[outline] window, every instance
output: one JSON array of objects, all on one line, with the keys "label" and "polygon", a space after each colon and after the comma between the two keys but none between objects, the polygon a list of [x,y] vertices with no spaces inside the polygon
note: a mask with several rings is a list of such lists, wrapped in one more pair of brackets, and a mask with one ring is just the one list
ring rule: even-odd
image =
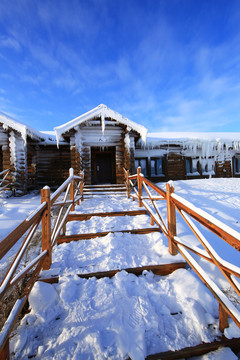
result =
[{"label": "window", "polygon": [[234,157],[233,161],[233,165],[234,173],[240,173],[240,157]]},{"label": "window", "polygon": [[161,156],[160,158],[151,158],[151,176],[159,176],[163,175],[162,160]]},{"label": "window", "polygon": [[190,158],[186,158],[186,173],[188,174],[192,173],[192,159]]},{"label": "window", "polygon": [[145,176],[147,176],[147,159],[145,158],[136,158],[135,161],[135,172],[137,172],[137,169],[140,165],[141,169],[141,173]]}]

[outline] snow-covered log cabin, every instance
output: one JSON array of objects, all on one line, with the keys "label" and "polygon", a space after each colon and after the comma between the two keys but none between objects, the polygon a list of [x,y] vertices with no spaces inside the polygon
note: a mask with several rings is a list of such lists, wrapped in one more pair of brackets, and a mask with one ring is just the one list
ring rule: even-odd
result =
[{"label": "snow-covered log cabin", "polygon": [[148,133],[145,127],[130,120],[104,105],[100,105],[84,114],[60,126],[55,127],[54,132],[41,132],[20,123],[0,112],[0,171],[9,168],[11,169],[11,180],[16,193],[23,193],[31,189],[39,188],[47,184],[53,188],[59,185],[68,175],[68,168],[73,167],[76,173],[84,170],[86,184],[117,183],[123,183],[123,167],[130,170],[130,173],[135,173],[137,166],[141,166],[143,174],[153,181],[164,181],[181,179],[202,178],[211,176],[216,177],[223,177],[240,176],[240,133]]},{"label": "snow-covered log cabin", "polygon": [[68,144],[60,142],[59,149],[56,145],[56,137],[32,128],[17,121],[4,113],[0,113],[0,172],[5,170],[10,169],[10,173],[8,179],[11,184],[11,188],[15,195],[21,195],[25,193],[29,190],[39,188],[49,183],[53,186],[57,186],[61,184],[68,175],[68,171],[70,166],[70,152]]}]

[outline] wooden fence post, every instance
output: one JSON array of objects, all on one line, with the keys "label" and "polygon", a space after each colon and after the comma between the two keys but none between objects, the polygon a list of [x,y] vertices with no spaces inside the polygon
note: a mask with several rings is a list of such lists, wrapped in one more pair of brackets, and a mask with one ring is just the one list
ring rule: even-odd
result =
[{"label": "wooden fence post", "polygon": [[9,343],[9,337],[8,337],[4,346],[2,349],[2,351],[0,353],[0,360],[9,360],[10,358]]},{"label": "wooden fence post", "polygon": [[219,304],[219,328],[221,332],[224,332],[224,329],[229,327],[228,318],[228,314],[220,303]]},{"label": "wooden fence post", "polygon": [[81,201],[85,200],[84,199],[83,197],[83,193],[84,179],[84,172],[80,172],[80,177],[81,175],[82,179],[80,183],[80,187]]},{"label": "wooden fence post", "polygon": [[141,175],[141,168],[140,165],[137,169],[137,179],[138,187],[139,203],[139,207],[142,207],[143,206],[142,201],[142,183],[140,173]]},{"label": "wooden fence post", "polygon": [[[72,208],[71,206],[71,211],[74,211],[75,210],[74,197],[74,179],[73,179],[70,186],[70,200],[73,201]],[[71,168],[69,170],[69,176],[73,176],[74,174],[74,170],[75,169]]]},{"label": "wooden fence post", "polygon": [[42,218],[42,251],[47,250],[48,254],[45,261],[44,262],[43,266],[43,270],[49,270],[52,262],[52,257],[51,236],[51,209],[50,192],[50,188],[46,185],[41,191],[41,203],[46,202],[47,206]]},{"label": "wooden fence post", "polygon": [[127,171],[127,176],[126,174],[127,178],[126,181],[127,193],[127,197],[130,198],[130,185],[129,176],[130,174],[128,169]]},{"label": "wooden fence post", "polygon": [[176,255],[177,253],[177,246],[174,242],[174,236],[176,236],[176,218],[175,207],[173,203],[171,201],[171,195],[174,191],[174,189],[168,182],[166,185],[166,190],[167,190],[166,194],[167,204],[167,212],[168,224],[169,244],[169,251],[171,255]]}]

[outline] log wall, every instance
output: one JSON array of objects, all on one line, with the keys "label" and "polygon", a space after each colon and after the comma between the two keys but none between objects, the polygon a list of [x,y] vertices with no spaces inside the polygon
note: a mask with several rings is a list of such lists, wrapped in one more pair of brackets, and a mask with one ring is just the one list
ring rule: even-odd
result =
[{"label": "log wall", "polygon": [[11,130],[9,134],[9,146],[10,150],[11,174],[13,186],[13,189],[16,195],[24,195],[27,191],[27,147],[23,138],[20,133]]},{"label": "log wall", "polygon": [[176,154],[172,153],[168,155],[166,159],[166,174],[167,180],[177,180],[184,179],[185,177],[186,171],[185,160],[183,156]]},{"label": "log wall", "polygon": [[49,145],[45,146],[40,144],[37,149],[36,168],[37,185],[41,188],[48,184],[51,188],[55,188],[62,184],[65,179],[69,176],[69,169],[71,166],[71,160],[70,149],[69,145],[64,146],[62,145],[58,148],[54,145]]},{"label": "log wall", "polygon": [[0,123],[0,138],[1,156],[1,169],[2,171],[10,168],[11,167],[10,158],[9,138],[9,132],[8,130],[4,130],[2,125]]},{"label": "log wall", "polygon": [[215,170],[216,177],[232,177],[232,165],[231,160],[226,160],[228,161],[220,162],[216,162],[216,172]]}]

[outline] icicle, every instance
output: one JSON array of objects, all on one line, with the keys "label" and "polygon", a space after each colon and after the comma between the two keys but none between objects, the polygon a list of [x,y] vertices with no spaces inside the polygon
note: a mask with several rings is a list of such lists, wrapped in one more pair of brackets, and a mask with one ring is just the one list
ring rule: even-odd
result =
[{"label": "icicle", "polygon": [[101,114],[101,118],[102,132],[104,136],[105,126],[105,114],[102,110]]}]

